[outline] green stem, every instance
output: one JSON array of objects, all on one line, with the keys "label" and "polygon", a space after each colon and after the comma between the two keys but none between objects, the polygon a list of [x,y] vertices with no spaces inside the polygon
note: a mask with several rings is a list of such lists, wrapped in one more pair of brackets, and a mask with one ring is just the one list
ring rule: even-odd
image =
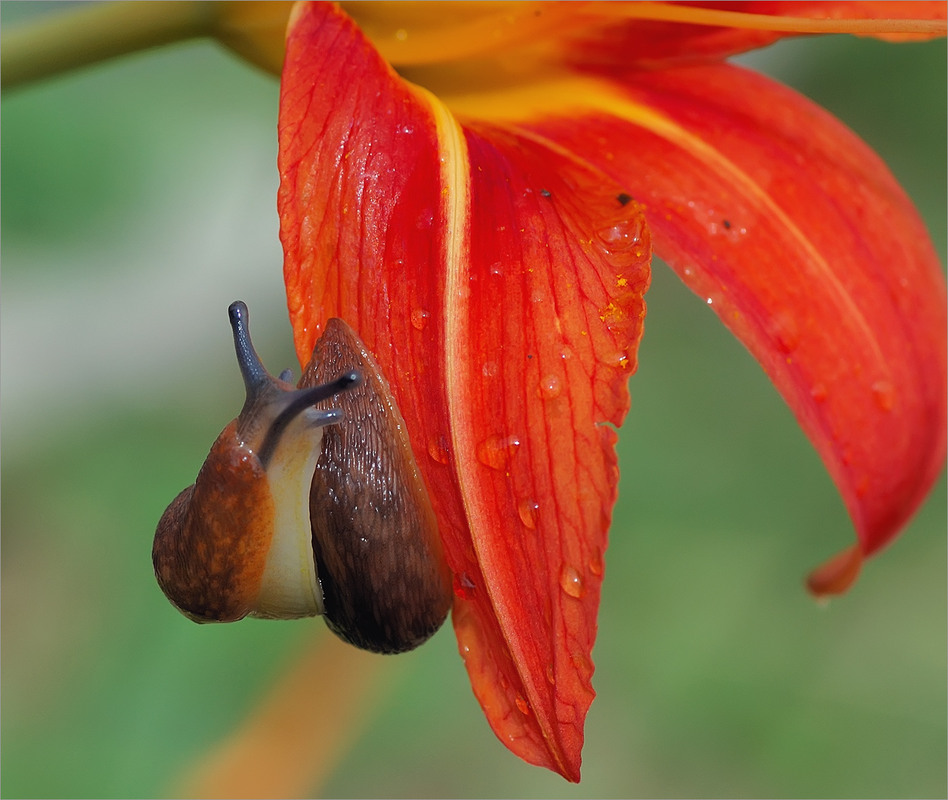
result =
[{"label": "green stem", "polygon": [[109,2],[81,7],[68,13],[52,15],[3,32],[0,38],[0,86],[5,90],[132,52],[173,42],[208,35],[213,27],[213,2]]}]

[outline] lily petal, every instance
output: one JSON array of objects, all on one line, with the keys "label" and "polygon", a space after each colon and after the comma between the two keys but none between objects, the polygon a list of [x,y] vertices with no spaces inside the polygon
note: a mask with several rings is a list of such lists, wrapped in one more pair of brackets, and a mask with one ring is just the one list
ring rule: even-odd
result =
[{"label": "lily petal", "polygon": [[451,2],[438,14],[433,3],[347,3],[342,4],[387,61],[413,80],[429,88],[470,79],[473,84],[483,85],[487,75],[500,80],[529,72],[539,76],[561,67],[589,69],[619,66],[643,68],[707,62],[771,44],[787,36],[845,33],[897,41],[925,39],[945,34],[946,6],[940,2],[713,2],[684,3],[650,2]]},{"label": "lily petal", "polygon": [[[626,75],[614,81],[586,79],[480,97],[456,97],[450,101],[463,113],[491,114],[589,157],[644,204],[657,251],[753,353],[790,406],[836,482],[856,527],[860,544],[813,575],[809,587],[818,594],[843,591],[856,576],[861,559],[889,543],[922,501],[943,466],[946,435],[946,292],[941,266],[923,225],[911,203],[878,156],[835,118],[799,95],[755,73],[725,63]],[[568,111],[549,98],[572,97]]]},{"label": "lily petal", "polygon": [[615,180],[569,152],[521,131],[486,123],[462,127],[435,97],[397,77],[347,17],[332,6],[305,4],[295,11],[290,23],[280,109],[280,214],[290,312],[301,362],[305,362],[327,317],[340,315],[357,329],[391,382],[434,503],[455,585],[454,626],[475,693],[500,740],[521,757],[578,781],[584,716],[594,694],[589,681],[606,537],[616,492],[615,431],[628,409],[627,377],[634,371],[645,308],[650,243],[641,209]]}]

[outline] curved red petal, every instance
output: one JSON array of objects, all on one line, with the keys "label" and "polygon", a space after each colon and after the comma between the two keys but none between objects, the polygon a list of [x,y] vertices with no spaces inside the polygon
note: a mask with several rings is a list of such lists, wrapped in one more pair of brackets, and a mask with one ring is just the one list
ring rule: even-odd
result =
[{"label": "curved red petal", "polygon": [[895,41],[926,39],[945,35],[946,5],[938,2],[720,2],[608,4],[599,13],[612,18],[599,25],[577,30],[564,38],[565,62],[578,69],[600,69],[610,72],[635,68],[692,64],[716,60],[762,47],[789,36],[845,32]]},{"label": "curved red petal", "polygon": [[[452,433],[464,500],[483,586],[475,578],[465,584],[469,596],[486,591],[523,686],[502,725],[493,724],[502,741],[514,730],[536,716],[547,747],[568,759],[556,769],[578,780],[583,721],[594,694],[590,684],[604,551],[618,479],[612,425],[621,425],[629,404],[626,381],[634,369],[645,309],[642,297],[648,282],[649,238],[640,209],[601,173],[563,154],[502,128],[472,124],[466,136],[472,174],[470,255],[455,283],[460,291],[448,300]],[[491,631],[480,621],[457,615],[454,621],[478,697],[504,685],[503,650],[479,638]]]},{"label": "curved red petal", "polygon": [[587,113],[530,123],[528,127],[578,152],[594,140],[596,162],[644,203],[656,250],[756,356],[797,416],[842,493],[858,533],[862,555],[871,555],[895,536],[927,494],[944,463],[946,432],[946,291],[941,266],[922,223],[912,205],[879,157],[836,119],[801,96],[757,74],[726,64],[633,75],[600,91],[587,91]]},{"label": "curved red petal", "polygon": [[346,7],[384,57],[414,81],[438,92],[480,91],[487,86],[556,75],[564,68],[615,74],[625,71],[720,61],[729,56],[765,46],[787,36],[844,33],[904,42],[946,35],[946,5],[939,2],[724,2],[713,3],[621,2],[544,3],[540,2],[417,4],[383,3],[346,3]]},{"label": "curved red petal", "polygon": [[643,321],[650,249],[641,209],[606,175],[560,151],[498,126],[472,125],[465,131],[432,96],[399,80],[349,20],[332,6],[306,4],[291,19],[280,111],[280,215],[289,306],[301,362],[307,360],[319,330],[329,315],[341,316],[357,329],[392,384],[438,516],[446,555],[455,577],[454,625],[476,695],[498,737],[519,756],[578,781],[584,716],[591,700],[591,657],[608,525],[617,485],[613,433],[628,408],[626,379],[633,370]]}]

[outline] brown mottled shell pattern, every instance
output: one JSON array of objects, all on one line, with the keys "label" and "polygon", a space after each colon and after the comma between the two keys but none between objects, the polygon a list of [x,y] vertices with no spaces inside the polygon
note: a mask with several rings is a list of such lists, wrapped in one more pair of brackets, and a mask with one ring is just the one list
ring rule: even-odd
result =
[{"label": "brown mottled shell pattern", "polygon": [[[182,612],[196,621],[237,621],[251,612],[259,590],[272,535],[273,505],[262,468],[249,450],[239,445],[236,420],[228,425],[215,442],[194,484],[180,493],[166,510],[157,527],[153,548],[153,562],[157,579],[163,591]],[[213,509],[213,513],[201,513],[205,509]]]},{"label": "brown mottled shell pattern", "polygon": [[360,384],[318,406],[343,409],[345,420],[325,428],[322,453],[314,476],[310,501],[314,552],[325,605],[327,622],[338,635],[361,648],[389,654],[411,649],[429,637],[441,626],[452,601],[450,574],[443,559],[437,525],[427,492],[414,460],[403,419],[372,356],[352,330],[340,319],[330,319],[299,384],[301,388],[326,382],[354,368],[364,376]]}]

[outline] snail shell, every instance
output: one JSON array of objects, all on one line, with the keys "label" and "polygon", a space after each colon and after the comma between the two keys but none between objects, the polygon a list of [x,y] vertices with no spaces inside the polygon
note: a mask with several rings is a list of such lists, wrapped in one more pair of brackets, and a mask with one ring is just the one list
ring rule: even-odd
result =
[{"label": "snail shell", "polygon": [[195,622],[232,621],[248,616],[285,619],[322,614],[334,633],[358,647],[391,654],[417,647],[440,627],[451,604],[451,585],[431,504],[413,456],[403,420],[376,362],[355,333],[340,319],[330,319],[297,388],[288,383],[289,372],[275,379],[262,366],[249,337],[247,306],[237,301],[229,310],[238,360],[247,392],[244,408],[217,438],[194,484],[179,494],[163,514],[156,531],[152,556],[158,583],[171,602]]}]

